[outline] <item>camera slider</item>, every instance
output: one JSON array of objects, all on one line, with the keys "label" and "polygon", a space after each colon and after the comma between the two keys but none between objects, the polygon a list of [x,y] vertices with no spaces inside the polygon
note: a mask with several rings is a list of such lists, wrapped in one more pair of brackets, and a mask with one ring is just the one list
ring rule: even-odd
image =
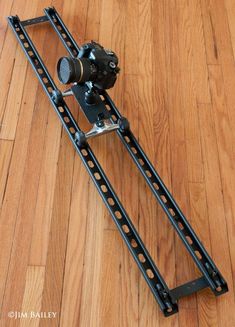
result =
[{"label": "camera slider", "polygon": [[[58,89],[52,91],[52,98],[57,105],[61,104],[65,97],[73,95],[79,104],[84,114],[88,120],[93,126],[89,132],[85,133],[82,131],[76,132],[75,136],[79,146],[85,145],[88,139],[92,137],[96,137],[101,135],[107,133],[120,129],[122,131],[129,129],[129,124],[128,120],[124,117],[119,118],[116,124],[112,119],[110,113],[107,109],[97,90],[94,90],[92,86],[89,83],[81,85],[74,83],[72,87],[68,91],[62,92]],[[87,97],[90,99],[87,102]]]},{"label": "camera slider", "polygon": [[[74,59],[78,57],[80,49],[69,32],[55,8],[46,8],[44,16],[21,21],[18,16],[8,16],[8,22],[44,89],[52,105],[68,135],[111,215],[123,239],[136,262],[152,293],[165,316],[170,316],[178,311],[178,299],[196,292],[208,286],[217,297],[229,290],[226,282],[189,223],[144,152],[131,130],[128,123],[122,116],[105,90],[99,92],[100,101],[109,113],[109,118],[101,120],[105,126],[97,126],[97,118],[92,122],[96,124],[91,131],[87,133],[85,142],[78,142],[79,136],[82,132],[72,115],[64,99],[67,96],[73,94],[81,106],[84,113],[87,109],[81,105],[80,95],[87,92],[87,84],[84,84],[84,90],[79,86],[73,85],[72,89],[63,93],[59,91],[43,62],[25,28],[33,24],[50,23],[70,55]],[[99,135],[108,130],[115,130],[156,199],[161,206],[172,226],[176,232],[201,273],[201,277],[170,290],[167,285],[146,248],[131,220],[121,203],[87,141],[93,135]]]}]

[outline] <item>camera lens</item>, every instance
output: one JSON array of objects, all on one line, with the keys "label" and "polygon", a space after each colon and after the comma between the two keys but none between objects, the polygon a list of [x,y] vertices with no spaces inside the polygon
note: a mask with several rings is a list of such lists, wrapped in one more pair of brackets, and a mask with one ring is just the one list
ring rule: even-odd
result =
[{"label": "camera lens", "polygon": [[81,83],[86,82],[90,80],[92,80],[92,75],[94,71],[93,66],[88,58],[79,58],[75,59],[70,57],[63,57],[59,59],[57,66],[57,72],[59,80],[64,84],[67,84],[75,82]]}]

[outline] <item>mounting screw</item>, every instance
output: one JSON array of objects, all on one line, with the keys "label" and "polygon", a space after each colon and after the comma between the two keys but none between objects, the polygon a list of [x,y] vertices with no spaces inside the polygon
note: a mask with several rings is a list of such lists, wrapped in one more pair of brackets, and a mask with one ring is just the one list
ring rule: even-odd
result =
[{"label": "mounting screw", "polygon": [[87,140],[84,132],[80,131],[75,133],[75,137],[77,144],[81,147],[86,145],[87,144]]},{"label": "mounting screw", "polygon": [[97,127],[103,127],[104,125],[104,121],[102,120],[98,120],[96,123]]},{"label": "mounting screw", "polygon": [[121,117],[118,121],[119,127],[122,133],[123,132],[128,131],[130,129],[130,125],[128,120],[124,117]]}]

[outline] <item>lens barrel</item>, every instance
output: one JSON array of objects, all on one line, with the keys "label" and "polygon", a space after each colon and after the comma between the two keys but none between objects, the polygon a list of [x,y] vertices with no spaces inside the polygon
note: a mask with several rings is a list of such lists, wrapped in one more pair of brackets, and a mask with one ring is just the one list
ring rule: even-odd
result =
[{"label": "lens barrel", "polygon": [[63,57],[59,59],[57,66],[57,74],[59,79],[61,83],[66,84],[72,83],[74,82],[81,83],[86,82],[90,80],[92,80],[92,75],[94,72],[94,68],[89,59],[85,58],[79,58]]}]

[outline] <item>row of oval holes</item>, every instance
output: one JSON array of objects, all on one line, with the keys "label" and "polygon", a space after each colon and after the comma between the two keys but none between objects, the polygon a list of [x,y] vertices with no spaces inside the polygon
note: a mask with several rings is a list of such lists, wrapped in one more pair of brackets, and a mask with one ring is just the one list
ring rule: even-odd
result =
[{"label": "row of oval holes", "polygon": [[[152,270],[153,269],[147,268],[146,271],[147,274],[150,279],[152,279],[154,278],[154,274]],[[122,224],[122,228],[125,233],[128,234],[130,233],[130,230],[127,224]],[[137,248],[139,246],[138,245],[135,239],[133,237],[130,242],[130,243],[133,248]],[[138,256],[139,260],[143,263],[147,261],[146,260],[145,256],[141,253],[139,253]],[[109,196],[107,200],[110,206],[114,206],[115,204],[115,202],[113,198]],[[101,184],[100,187],[103,193],[107,193],[109,191],[108,190],[105,184]],[[116,218],[118,219],[122,219],[122,215],[120,211],[116,209],[115,214]],[[94,176],[96,179],[97,180],[101,180],[101,174],[100,176],[99,172],[93,172]],[[88,160],[87,162],[90,168],[94,168],[94,164],[92,160]],[[88,153],[86,149],[82,149],[82,153],[84,157],[88,156]]]},{"label": "row of oval holes", "polygon": [[[67,36],[62,30],[62,28],[60,24],[56,18],[57,17],[53,17],[53,20],[57,27],[60,32],[60,33],[64,39],[66,43],[69,47],[70,48],[72,48],[72,43],[68,40],[66,41]],[[73,49],[73,53],[76,57],[77,53],[77,50],[75,49]]]},{"label": "row of oval holes", "polygon": [[[154,277],[153,273],[151,269],[147,269],[147,273],[150,278]],[[97,172],[93,174],[97,180],[101,179],[101,175]],[[108,201],[110,205],[114,205],[115,204],[113,198],[108,198]],[[128,233],[129,229],[127,225],[123,225],[122,227],[125,232]],[[67,125],[70,121],[69,117],[65,116],[63,118]],[[195,250],[195,253],[200,260],[202,257],[199,251]],[[115,212],[116,217],[120,219],[122,214],[118,211]],[[105,185],[101,185],[101,188],[103,192],[107,192],[107,189]],[[193,243],[191,238],[189,237],[191,236],[186,236],[186,238],[189,244]],[[70,131],[73,135],[75,133],[75,129],[73,127],[69,127]],[[29,44],[25,41],[23,43],[26,49],[29,48]],[[42,75],[44,71],[40,68],[39,68],[37,69],[40,75]],[[43,81],[46,85],[48,83],[48,79],[45,77],[43,77]],[[181,222],[177,223],[182,231],[184,228]],[[170,213],[171,211],[172,216],[175,216],[175,213],[172,208],[169,208]],[[93,162],[88,160],[88,164],[90,167],[94,166]],[[28,53],[31,57],[34,56],[33,52],[29,49]],[[167,200],[164,195],[160,195],[166,204]],[[151,173],[147,170],[146,169],[146,173],[150,179]],[[24,36],[21,32],[19,35],[22,40],[24,40]],[[52,88],[53,87],[49,86],[47,88],[49,92],[52,92]],[[126,136],[125,137],[126,141],[130,144],[130,139]],[[133,147],[132,146],[132,150],[136,155],[137,151],[134,147]],[[15,25],[17,33],[18,31],[19,33],[20,29],[17,25]],[[117,119],[115,115],[112,115],[112,118],[115,122]],[[145,165],[142,159],[139,159],[141,165]],[[60,112],[64,112],[64,111],[63,107],[59,107]],[[145,257],[141,254],[138,255],[143,257],[144,261],[139,260],[142,262],[145,262]],[[159,189],[158,185],[155,183],[153,183],[156,188]],[[62,33],[62,37],[66,38],[66,34]],[[136,244],[136,246],[132,245],[134,247],[138,246],[137,245],[134,239],[131,240]],[[59,24],[57,29],[62,29]],[[38,64],[37,59],[35,59],[35,64]],[[86,150],[84,148],[82,151],[86,151],[86,155],[88,154]],[[69,43],[69,47],[71,45],[70,41]]]},{"label": "row of oval holes", "polygon": [[[186,238],[187,242],[192,246],[193,242],[190,236],[187,235]],[[173,209],[172,208],[168,208],[169,211],[172,217],[175,217],[176,215]],[[194,251],[196,255],[197,255],[198,259],[202,259],[202,257],[199,251],[195,250]],[[178,225],[181,230],[184,230],[184,228],[183,224],[179,221],[178,220]],[[136,147],[132,146],[131,147],[132,152],[136,155],[137,153]],[[146,173],[149,178],[151,178],[152,175],[150,171],[149,170],[145,170]],[[167,203],[167,200],[165,196],[164,195],[160,195],[162,199],[165,204]],[[141,158],[137,157],[139,162],[140,162],[141,166],[144,166],[144,162]],[[127,143],[130,143],[131,141],[129,137],[128,136],[124,136],[125,139]],[[155,189],[159,190],[159,187],[156,182],[153,182]]]},{"label": "row of oval holes", "polygon": [[[30,47],[29,46],[28,42],[24,41],[24,36],[21,32],[19,35],[22,40],[24,45],[26,49]],[[193,242],[190,236],[186,236],[186,239],[191,246]],[[65,116],[63,118],[67,125],[70,121],[69,117]],[[97,180],[102,178],[100,176],[98,172],[94,173],[94,175]],[[195,253],[200,260],[202,257],[199,251],[195,250]],[[110,205],[114,205],[114,201],[112,198],[108,198],[108,201]],[[175,213],[172,208],[168,208],[172,216],[175,216]],[[185,229],[181,222],[177,222],[181,230]],[[73,135],[75,131],[76,130],[72,127],[68,128]],[[42,75],[44,71],[40,68],[39,68],[37,69],[40,75]],[[43,81],[46,85],[48,83],[48,79],[45,77],[43,77]],[[164,195],[160,195],[165,204],[167,200]],[[149,170],[146,170],[146,173],[149,178],[152,176]],[[32,57],[34,56],[33,52],[30,50],[28,50],[28,54]],[[51,86],[47,86],[48,91],[51,93],[53,89],[52,88]],[[136,147],[131,147],[132,150],[135,155],[138,151],[134,148]],[[140,158],[138,158],[139,161],[142,166],[144,165],[144,161]],[[157,183],[153,182],[154,188],[159,189]],[[17,24],[15,25],[17,33],[18,31],[19,33],[20,29]],[[112,120],[117,121],[116,115],[112,115]],[[130,140],[128,136],[125,136],[127,143],[130,143]],[[90,167],[94,166],[93,162],[89,161],[88,163]],[[64,108],[60,106],[59,109],[60,112],[64,112]],[[102,187],[106,188],[106,186],[101,184],[101,188],[103,192],[108,192],[102,189]],[[117,214],[118,212],[121,216],[120,212],[116,210],[115,215],[117,216],[116,212]],[[39,64],[36,58],[35,60],[35,64]],[[63,37],[67,37],[66,36],[63,32],[62,35]],[[110,110],[110,107],[107,106],[107,109]],[[58,25],[58,28],[61,29],[60,25]],[[87,154],[87,152],[84,148],[82,151],[86,151]],[[125,226],[128,228],[127,225],[122,225]],[[116,217],[120,219],[121,217]]]},{"label": "row of oval holes", "polygon": [[[24,36],[23,33],[19,33],[19,36],[23,43],[30,57],[32,58],[34,57],[34,53],[30,49],[28,42],[26,41]],[[48,81],[47,77],[43,77],[42,79],[48,90],[51,93],[53,89],[49,84],[48,86]],[[44,73],[42,68],[37,68],[38,73],[41,75]],[[35,64],[36,65],[40,64],[36,58],[33,59]],[[19,29],[18,25],[14,25],[17,26],[16,29],[17,32],[20,32],[20,27]]]},{"label": "row of oval holes", "polygon": [[[29,45],[27,41],[24,41],[25,38],[24,37],[23,33],[18,34],[23,42],[24,46],[26,49],[30,57],[34,57],[34,52],[29,49]],[[49,79],[48,81],[47,77],[42,77],[42,79],[48,90],[51,93],[53,89],[49,84],[48,86]],[[65,116],[63,118],[66,123],[68,124],[70,121],[69,117]],[[39,67],[37,70],[40,75],[43,75],[43,69]],[[75,134],[75,129],[72,127],[69,128],[69,129],[72,134]],[[60,105],[59,110],[61,113],[64,112],[64,108],[61,106]],[[16,30],[18,33],[20,30],[20,29],[17,24],[16,26],[15,24]],[[37,66],[38,65],[38,61],[35,57],[34,62]]]}]

